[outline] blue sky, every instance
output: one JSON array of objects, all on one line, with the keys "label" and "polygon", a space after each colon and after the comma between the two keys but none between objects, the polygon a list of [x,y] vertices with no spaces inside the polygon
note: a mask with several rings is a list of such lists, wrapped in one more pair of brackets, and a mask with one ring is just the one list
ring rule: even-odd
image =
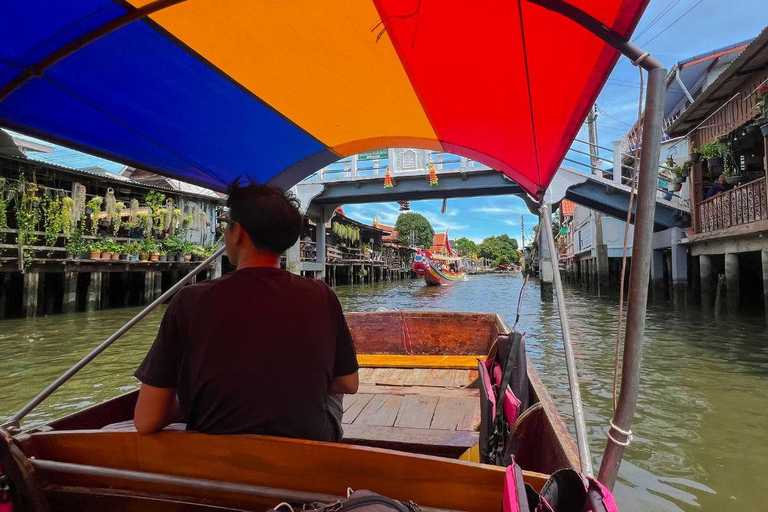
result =
[{"label": "blue sky", "polygon": [[[754,37],[768,24],[768,0],[652,0],[635,33],[634,42],[649,51],[669,69],[678,61]],[[450,199],[445,216],[440,213],[441,201],[429,201],[411,202],[411,210],[424,214],[439,232],[449,228],[451,236],[464,236],[479,242],[488,236],[506,233],[520,240],[520,215],[525,214],[526,239],[532,235],[532,229],[538,219],[529,213],[522,200],[514,196],[476,198]],[[600,145],[610,147],[610,142],[621,138],[636,120],[639,89],[639,72],[626,59],[622,59],[616,66],[596,104],[609,115],[600,115],[598,119]],[[377,212],[384,223],[393,224],[398,212],[397,204],[348,205],[344,208],[346,213],[364,222],[371,222]],[[587,151],[586,145],[575,143],[573,147],[582,151]],[[588,139],[584,127],[577,139]],[[570,154],[570,158],[582,160],[578,155]]]}]

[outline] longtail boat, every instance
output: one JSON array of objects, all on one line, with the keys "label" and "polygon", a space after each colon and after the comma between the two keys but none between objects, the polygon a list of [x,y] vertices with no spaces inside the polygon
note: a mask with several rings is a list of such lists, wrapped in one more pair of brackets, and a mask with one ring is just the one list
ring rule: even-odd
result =
[{"label": "longtail boat", "polygon": [[[477,2],[414,2],[399,0],[355,0],[270,2],[182,0],[34,0],[4,5],[0,36],[0,126],[222,192],[232,180],[244,178],[287,188],[339,158],[389,147],[413,147],[450,152],[488,164],[517,185],[530,206],[540,207],[540,233],[552,233],[550,207],[565,194],[548,186],[620,55],[648,73],[639,163],[627,315],[620,389],[597,479],[612,489],[625,447],[629,444],[637,397],[649,277],[666,73],[659,61],[629,42],[648,0],[532,0]],[[400,323],[404,354],[375,347],[388,331],[354,327],[363,358],[374,357],[364,387],[371,392],[349,399],[347,425],[349,444],[334,444],[248,435],[214,436],[190,432],[164,432],[147,437],[102,429],[106,424],[131,418],[135,394],[128,394],[39,428],[24,429],[21,422],[32,410],[223,253],[221,248],[36,396],[0,428],[0,488],[20,510],[253,510],[256,506],[273,507],[280,501],[332,501],[348,487],[368,489],[432,509],[497,511],[502,508],[505,468],[473,462],[471,448],[463,460],[450,459],[470,442],[471,431],[454,429],[455,437],[435,443],[432,423],[417,443],[397,438],[397,422],[427,422],[405,405],[419,400],[443,402],[441,393],[473,393],[471,368],[459,367],[435,387],[418,380],[419,370],[440,374],[435,359],[418,368],[415,357],[480,357],[492,337],[477,336],[446,346],[440,325],[419,330],[422,320],[414,313],[391,313],[362,320]],[[540,488],[548,471],[575,466],[572,445],[534,370],[526,368],[533,404],[514,421],[512,436],[525,437],[512,449],[533,488]],[[557,259],[551,257],[581,472],[591,477],[593,470]],[[482,183],[462,171],[461,182],[442,183],[436,170],[424,182],[446,198],[488,194]],[[388,178],[381,183],[407,201],[429,197],[424,189]],[[504,329],[497,320],[456,316],[465,334],[487,321],[486,332]],[[315,217],[324,219],[334,204],[318,184],[319,203],[303,206]],[[445,78],[449,69],[475,69],[489,73],[487,80]],[[422,394],[400,396],[413,378]],[[467,410],[437,416],[466,422]],[[541,245],[556,255],[552,236],[541,236]],[[366,424],[391,419],[395,408],[393,426]],[[354,186],[341,196],[355,199]],[[405,368],[384,359],[397,358]]]},{"label": "longtail boat", "polygon": [[458,262],[461,258],[449,258],[432,255],[429,251],[419,250],[414,257],[412,269],[415,273],[423,278],[428,286],[449,285],[467,280],[466,272],[462,270],[452,270],[449,266],[451,262]]},{"label": "longtail boat", "polygon": [[[336,444],[248,435],[214,436],[190,432],[168,431],[144,438],[133,432],[108,430],[102,427],[131,419],[138,392],[129,393],[34,429],[10,443],[3,452],[2,466],[15,483],[19,477],[28,486],[18,500],[22,506],[45,502],[53,510],[207,510],[212,507],[240,510],[267,509],[284,500],[330,501],[342,495],[346,487],[372,489],[400,500],[413,500],[423,508],[498,511],[504,468],[468,462],[476,459],[480,408],[476,361],[484,359],[498,335],[510,332],[503,319],[493,314],[394,311],[346,315],[361,365],[361,388],[357,394],[344,397],[344,444]],[[527,364],[531,404],[514,426],[515,459],[523,468],[526,480],[539,490],[547,475],[559,469],[579,467],[576,446],[532,364]],[[28,465],[15,465],[14,449],[27,456]],[[295,476],[313,474],[312,480]]]}]

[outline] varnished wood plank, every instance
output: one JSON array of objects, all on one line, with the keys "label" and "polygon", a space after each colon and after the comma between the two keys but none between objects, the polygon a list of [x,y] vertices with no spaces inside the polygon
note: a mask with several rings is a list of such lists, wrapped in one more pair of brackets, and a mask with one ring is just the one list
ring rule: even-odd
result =
[{"label": "varnished wood plank", "polygon": [[[348,487],[359,489],[375,489],[378,493],[402,500],[412,500],[422,506],[483,512],[498,512],[505,474],[504,468],[469,463],[455,460],[340,444],[247,435],[229,436],[213,436],[191,432],[165,432],[149,436],[140,436],[135,433],[100,431],[34,433],[22,447],[27,455],[43,459],[207,479],[213,476],[231,482],[329,494],[337,494]],[[80,485],[109,487],[112,481],[90,476]],[[120,483],[119,489],[146,490],[146,484]],[[180,495],[187,493],[167,485],[156,492]],[[45,474],[45,480],[52,485],[57,485],[57,475]]]},{"label": "varnished wood plank", "polygon": [[[497,315],[488,314],[442,312],[396,311],[396,312],[355,313],[345,315],[358,354],[406,354],[406,345],[417,355],[465,355],[469,354],[486,355],[498,331]],[[409,342],[404,339],[404,322],[407,327]]]},{"label": "varnished wood plank", "polygon": [[471,355],[402,355],[380,354],[358,354],[358,362],[361,367],[402,368],[418,368],[473,369],[477,367],[477,362],[478,358],[485,360],[485,356]]},{"label": "varnished wood plank", "polygon": [[450,386],[453,376],[453,370],[437,369],[429,369],[424,384],[427,386],[446,387]]},{"label": "varnished wood plank", "polygon": [[404,397],[400,410],[394,425],[396,427],[404,427],[422,429],[429,429],[435,409],[439,399],[438,397],[430,396],[409,395]]},{"label": "varnished wood plank", "polygon": [[382,395],[380,394],[373,397],[354,422],[355,424],[370,426],[392,426],[394,423],[403,400],[403,396],[391,395]]},{"label": "varnished wood plank", "polygon": [[404,385],[409,386],[423,386],[425,382],[428,371],[427,369],[413,369],[405,380]]},{"label": "varnished wood plank", "polygon": [[370,402],[374,395],[370,394],[358,393],[354,402],[349,408],[344,411],[343,416],[343,423],[352,423],[358,417],[361,412]]},{"label": "varnished wood plank", "polygon": [[436,405],[430,428],[437,429],[456,430],[459,421],[468,409],[467,404],[464,399],[452,397],[441,397]]},{"label": "varnished wood plank", "polygon": [[443,396],[470,398],[474,400],[478,400],[479,392],[478,388],[465,388],[461,389],[418,386],[392,386],[363,384],[359,389],[359,393],[370,394],[416,395]]}]

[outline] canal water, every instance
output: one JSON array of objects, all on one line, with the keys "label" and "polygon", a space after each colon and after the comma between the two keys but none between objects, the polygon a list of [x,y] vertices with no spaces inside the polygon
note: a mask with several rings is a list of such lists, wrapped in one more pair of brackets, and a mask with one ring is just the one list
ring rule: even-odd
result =
[{"label": "canal water", "polygon": [[[647,318],[646,342],[640,400],[633,429],[636,437],[626,453],[616,492],[622,511],[761,511],[766,509],[768,462],[768,341],[763,316],[733,315],[716,319],[694,306],[676,305],[664,300],[650,302]],[[131,317],[137,309],[123,309],[26,320],[5,320],[0,323],[0,422],[23,405],[28,399]],[[578,288],[567,288],[566,296],[595,468],[604,447],[606,426],[611,415],[611,386],[618,307],[616,294],[599,296]],[[421,281],[345,286],[336,290],[346,311],[372,311],[383,308],[492,312],[500,314],[512,325],[523,280],[519,275],[483,275],[452,287],[425,287]],[[38,423],[89,406],[136,387],[132,374],[154,338],[161,313],[157,313],[134,329],[29,416],[29,423]],[[528,352],[568,424],[573,424],[555,302],[541,303],[538,284],[531,280],[526,289],[518,329],[527,333]]]}]

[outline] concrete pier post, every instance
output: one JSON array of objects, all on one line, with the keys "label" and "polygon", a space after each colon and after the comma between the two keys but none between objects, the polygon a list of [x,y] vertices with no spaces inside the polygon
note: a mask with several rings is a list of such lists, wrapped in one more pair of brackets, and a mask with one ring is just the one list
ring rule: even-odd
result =
[{"label": "concrete pier post", "polygon": [[316,261],[320,266],[321,269],[316,276],[317,279],[323,280],[325,279],[326,243],[325,211],[322,216],[318,219],[315,231],[316,233]]},{"label": "concrete pier post", "polygon": [[702,306],[709,308],[713,303],[714,281],[714,277],[712,273],[712,257],[708,255],[698,255],[699,265],[699,275],[701,299]]},{"label": "concrete pier post", "polygon": [[740,292],[739,291],[739,263],[738,254],[734,253],[727,253],[725,256],[725,269],[727,293],[727,299],[728,309],[731,311],[738,309]]},{"label": "concrete pier post", "polygon": [[545,229],[540,227],[544,225],[540,221],[539,238],[539,270],[541,297],[542,301],[553,301],[553,283],[554,275],[552,267],[551,258],[557,255],[550,255],[548,238],[552,233],[547,233]]},{"label": "concrete pier post", "polygon": [[665,264],[664,257],[664,251],[660,249],[657,249],[653,251],[652,261],[651,278],[654,284],[658,285],[663,281],[664,277],[664,268]]},{"label": "concrete pier post", "polygon": [[65,314],[76,312],[77,306],[77,290],[78,272],[71,270],[65,270],[64,275],[64,285],[62,307],[62,312]]},{"label": "concrete pier post", "polygon": [[24,275],[23,290],[23,311],[26,318],[31,318],[37,316],[37,301],[39,285],[39,273],[35,272],[31,272]]},{"label": "concrete pier post", "polygon": [[95,311],[99,309],[101,304],[102,280],[102,272],[92,272],[90,275],[90,283],[87,292],[86,307],[86,311]]},{"label": "concrete pier post", "polygon": [[286,251],[286,267],[288,271],[294,274],[301,275],[301,259],[300,242],[298,241]]}]

